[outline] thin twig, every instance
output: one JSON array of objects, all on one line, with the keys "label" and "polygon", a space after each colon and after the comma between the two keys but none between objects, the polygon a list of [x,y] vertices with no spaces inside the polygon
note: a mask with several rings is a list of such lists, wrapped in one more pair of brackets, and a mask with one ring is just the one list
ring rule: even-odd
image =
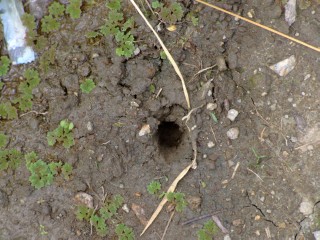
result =
[{"label": "thin twig", "polygon": [[162,240],[163,240],[165,236],[169,226],[171,222],[174,215],[175,211],[172,211],[172,212],[169,219],[164,231],[162,236],[161,239]]},{"label": "thin twig", "polygon": [[204,215],[194,218],[182,223],[181,226],[182,224],[182,226],[191,224],[197,221],[198,221],[208,218],[212,217],[213,215],[221,212],[222,211],[218,211],[211,214],[208,214]]},{"label": "thin twig", "polygon": [[194,78],[198,75],[202,73],[215,67],[216,66],[218,66],[216,64],[214,65],[200,70],[195,74],[194,75],[192,78]]},{"label": "thin twig", "polygon": [[249,168],[246,169],[251,172],[255,175],[262,181],[264,181],[262,179],[259,175]]},{"label": "thin twig", "polygon": [[20,117],[22,117],[31,113],[35,113],[37,115],[45,115],[49,113],[47,112],[43,112],[43,113],[35,111],[30,111],[26,113],[20,115]]},{"label": "thin twig", "polygon": [[212,218],[213,220],[216,224],[221,230],[222,232],[226,234],[227,232],[228,234],[228,231],[222,224],[218,217],[214,215],[212,215]]},{"label": "thin twig", "polygon": [[142,12],[139,7],[134,0],[130,0],[130,1],[136,9],[137,11],[141,16],[147,25],[149,27],[156,37],[167,56],[168,59],[171,63],[174,69],[179,77],[181,81],[183,90],[186,100],[188,108],[189,110],[191,106],[190,105],[189,95],[187,90],[183,76],[177,64],[173,58],[171,54],[168,50],[159,36],[150,23],[147,19]]},{"label": "thin twig", "polygon": [[302,41],[287,35],[283,33],[266,26],[255,22],[251,20],[234,13],[226,10],[222,8],[218,7],[214,5],[201,0],[195,0],[198,2],[208,6],[219,11],[223,12],[227,14],[235,17],[259,27],[268,31],[276,34],[297,43],[314,50],[318,52],[320,52],[320,48],[306,43]]},{"label": "thin twig", "polygon": [[232,180],[234,178],[238,168],[240,164],[240,162],[237,162],[237,163],[235,167],[234,171],[231,177]]}]

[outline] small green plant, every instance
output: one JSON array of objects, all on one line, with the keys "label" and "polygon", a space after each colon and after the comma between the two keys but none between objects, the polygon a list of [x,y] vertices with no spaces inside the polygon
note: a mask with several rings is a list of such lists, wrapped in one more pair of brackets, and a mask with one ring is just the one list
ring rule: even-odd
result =
[{"label": "small green plant", "polygon": [[57,2],[54,2],[49,6],[48,11],[49,9],[49,14],[54,17],[57,18],[62,17],[64,14],[65,9],[64,5],[61,4]]},{"label": "small green plant", "polygon": [[179,192],[168,192],[170,193],[166,193],[165,196],[167,198],[168,202],[172,203],[175,207],[175,210],[178,212],[182,212],[183,210],[187,205],[187,203],[185,199],[185,195],[183,193]]},{"label": "small green plant", "polygon": [[204,225],[202,229],[201,229],[197,232],[198,238],[198,240],[212,240],[214,236],[218,231],[219,230],[215,223],[211,220],[208,220]]},{"label": "small green plant", "polygon": [[45,230],[45,226],[41,224],[39,225],[39,229],[40,235],[42,235],[43,236],[48,234],[47,230],[46,232]]},{"label": "small green plant", "polygon": [[258,167],[261,163],[263,158],[266,158],[268,156],[263,156],[258,154],[254,148],[252,148],[252,151],[256,159],[256,164]]},{"label": "small green plant", "polygon": [[58,30],[60,28],[60,24],[58,20],[52,16],[50,15],[46,16],[44,16],[41,20],[41,26],[42,32],[48,33],[54,31]]},{"label": "small green plant", "polygon": [[41,19],[41,28],[42,32],[48,33],[59,29],[61,25],[59,21],[60,19],[64,14],[64,9],[65,11],[64,5],[61,4],[57,2],[53,2],[49,7],[49,15],[45,16]]},{"label": "small green plant", "polygon": [[9,58],[6,56],[1,56],[0,59],[0,77],[5,75],[7,74],[9,70],[10,62]]},{"label": "small green plant", "polygon": [[27,30],[27,34],[26,38],[27,42],[27,45],[31,46],[37,50],[38,51],[40,51],[44,49],[47,44],[47,38],[43,36],[38,36],[37,29],[37,25],[34,16],[28,13],[26,13],[22,16],[22,20],[25,27],[26,25]]},{"label": "small green plant", "polygon": [[82,0],[70,0],[70,4],[67,6],[66,11],[70,16],[72,19],[76,19],[80,18],[81,14],[81,12]]},{"label": "small green plant", "polygon": [[72,129],[73,131],[74,125],[74,124],[68,120],[62,120],[59,125],[56,129],[52,131],[47,133],[47,139],[49,146],[54,146],[58,141],[58,143],[62,143],[65,148],[69,148],[74,145],[74,139]]},{"label": "small green plant", "polygon": [[181,4],[174,2],[169,4],[165,4],[161,2],[157,1],[153,1],[151,4],[152,8],[157,12],[162,21],[167,23],[170,24],[174,24],[182,19],[183,15],[183,10]]},{"label": "small green plant", "polygon": [[87,93],[87,94],[91,92],[96,86],[93,80],[91,79],[85,79],[85,81],[80,85],[80,89],[81,89],[83,93]]},{"label": "small green plant", "polygon": [[[106,236],[108,233],[108,228],[107,221],[117,214],[117,212],[122,205],[123,203],[123,197],[119,195],[114,195],[113,198],[104,202],[102,206],[98,209],[96,211],[86,206],[81,205],[77,207],[76,214],[76,218],[82,221],[84,220],[90,222],[92,225],[96,230],[98,235],[102,237]],[[129,230],[125,228],[122,229],[119,229],[120,236],[118,237],[122,236],[123,232],[121,230],[125,229],[127,234],[123,236],[131,236],[131,234],[129,234]],[[127,238],[122,238],[122,239],[126,239]]]},{"label": "small green plant", "polygon": [[56,44],[52,46],[48,50],[43,53],[40,58],[40,69],[45,73],[47,73],[49,69],[49,66],[54,64],[55,62],[56,45],[57,46]]},{"label": "small green plant", "polygon": [[160,52],[160,58],[163,60],[167,59],[167,57],[166,53],[162,50]]},{"label": "small green plant", "polygon": [[158,181],[153,181],[149,183],[147,187],[147,191],[151,194],[153,195],[158,194],[161,189],[161,183]]},{"label": "small green plant", "polygon": [[119,240],[133,240],[134,238],[134,234],[132,228],[127,227],[125,224],[118,224],[115,230],[115,231],[117,235]]},{"label": "small green plant", "polygon": [[134,38],[131,32],[134,26],[134,22],[133,18],[129,18],[125,20],[124,14],[121,11],[121,0],[112,0],[106,4],[109,9],[108,17],[105,24],[100,28],[100,33],[105,36],[112,35],[115,39],[117,44],[116,53],[118,56],[131,57],[133,54],[135,49],[134,42]]},{"label": "small green plant", "polygon": [[15,149],[3,149],[5,150],[0,150],[0,171],[11,169],[14,170],[19,166],[23,157],[22,153],[19,150]]},{"label": "small green plant", "polygon": [[[32,152],[25,155],[26,165],[26,166],[29,171],[31,175],[29,178],[31,185],[38,189],[52,184],[53,181],[55,176],[59,175],[61,173],[63,176],[65,180],[69,180],[72,171],[72,167],[71,165],[67,163],[63,164],[60,162],[53,162],[49,163],[49,164],[38,158],[37,154],[34,152]],[[67,174],[62,172],[64,168],[67,168],[68,170]]]},{"label": "small green plant", "polygon": [[18,114],[17,113],[17,109],[13,106],[12,105],[10,102],[3,102],[5,103],[0,103],[0,117],[4,119],[8,119],[9,120],[17,118]]},{"label": "small green plant", "polygon": [[154,94],[156,90],[156,88],[155,84],[151,84],[149,87],[149,89],[150,93]]},{"label": "small green plant", "polygon": [[39,73],[36,70],[32,69],[27,69],[24,74],[24,77],[26,80],[20,83],[18,88],[19,92],[19,97],[14,99],[12,103],[18,103],[19,109],[23,111],[26,111],[31,109],[32,107],[32,103],[33,95],[32,93],[33,89],[39,85],[40,81]]},{"label": "small green plant", "polygon": [[8,136],[4,135],[6,134],[0,133],[0,149],[6,147],[7,143],[8,143]]}]

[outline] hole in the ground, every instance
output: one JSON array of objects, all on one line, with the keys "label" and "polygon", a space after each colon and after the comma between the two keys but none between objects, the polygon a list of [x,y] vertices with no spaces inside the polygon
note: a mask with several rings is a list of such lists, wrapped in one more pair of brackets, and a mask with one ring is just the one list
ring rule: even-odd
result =
[{"label": "hole in the ground", "polygon": [[174,122],[164,121],[160,123],[160,124],[158,127],[158,142],[160,147],[167,148],[176,147],[180,144],[183,133],[180,129],[179,125]]}]

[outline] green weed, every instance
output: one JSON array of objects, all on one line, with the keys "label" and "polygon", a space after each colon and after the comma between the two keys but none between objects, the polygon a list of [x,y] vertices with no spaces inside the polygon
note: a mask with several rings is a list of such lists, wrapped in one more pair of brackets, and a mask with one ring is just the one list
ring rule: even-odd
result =
[{"label": "green weed", "polygon": [[159,193],[159,192],[161,189],[161,183],[158,181],[153,181],[149,183],[147,187],[147,191],[151,194],[154,195],[158,193]]},{"label": "green weed", "polygon": [[41,55],[40,60],[40,69],[45,73],[47,73],[49,69],[49,66],[54,64],[55,62],[56,45],[57,46],[56,44],[52,46],[48,50]]},{"label": "green weed", "polygon": [[49,146],[53,146],[57,143],[62,143],[62,144],[65,148],[69,148],[74,145],[74,139],[72,129],[73,131],[74,125],[74,124],[68,120],[62,120],[59,125],[56,129],[52,131],[47,133],[47,139]]},{"label": "green weed", "polygon": [[33,89],[39,85],[40,81],[39,73],[36,70],[32,69],[27,69],[24,74],[25,81],[24,81],[20,83],[18,88],[19,92],[19,97],[15,98],[12,103],[18,104],[19,109],[22,111],[26,111],[31,109],[32,107],[32,103],[33,95],[32,93]]},{"label": "green weed", "polygon": [[204,225],[202,229],[201,229],[197,232],[198,238],[198,240],[212,240],[214,236],[218,231],[219,230],[215,223],[211,220],[208,220]]},{"label": "green weed", "polygon": [[170,193],[166,193],[165,196],[167,198],[168,202],[172,203],[175,207],[175,210],[178,212],[182,212],[183,210],[187,205],[187,203],[185,199],[185,195],[183,193],[179,192],[168,192]]},{"label": "green weed", "polygon": [[43,236],[48,234],[47,230],[46,232],[45,230],[45,226],[41,224],[39,225],[39,229],[40,235],[42,235]]},{"label": "green weed", "polygon": [[[67,163],[63,164],[60,162],[53,162],[49,163],[49,164],[38,158],[37,154],[34,152],[32,152],[25,155],[26,165],[26,166],[29,171],[31,175],[29,178],[31,185],[38,189],[52,184],[54,177],[62,173],[63,176],[65,180],[69,180],[72,171],[72,167],[71,165]],[[65,167],[68,171],[67,170],[67,174],[63,172]]]},{"label": "green weed", "polygon": [[87,93],[87,94],[91,92],[96,86],[93,80],[92,79],[88,79],[88,78],[80,85],[80,89],[81,89],[83,93]]},{"label": "green weed", "polygon": [[134,38],[131,32],[134,26],[134,22],[133,18],[125,19],[124,15],[121,11],[121,0],[112,0],[106,4],[106,5],[109,10],[108,17],[105,24],[100,28],[100,33],[105,36],[113,36],[115,39],[117,44],[116,53],[118,56],[131,57],[133,54],[135,49],[134,42]]},{"label": "green weed", "polygon": [[7,74],[9,70],[10,62],[9,58],[6,56],[1,56],[0,59],[0,77],[5,75]]},{"label": "green weed", "polygon": [[6,134],[0,133],[0,149],[6,147],[7,143],[8,143],[8,136],[4,135]]},{"label": "green weed", "polygon": [[182,19],[183,15],[183,12],[182,5],[176,2],[165,4],[161,2],[157,1],[152,1],[151,5],[153,9],[157,12],[162,21],[167,23],[170,24],[174,24]]},{"label": "green weed", "polygon": [[0,171],[11,169],[13,170],[17,169],[20,164],[23,157],[22,153],[19,150],[15,149],[3,149],[5,150],[0,150]]},{"label": "green weed", "polygon": [[[108,233],[108,229],[107,221],[112,219],[117,213],[119,209],[122,206],[124,198],[120,195],[115,195],[112,199],[108,200],[98,209],[96,211],[92,209],[82,205],[78,206],[76,212],[76,218],[82,221],[84,220],[90,222],[97,232],[98,236],[105,237]],[[118,234],[119,238],[124,240],[127,239],[134,239],[132,238],[124,238],[127,237],[133,236],[132,229],[128,228],[123,224],[119,224],[118,233],[116,227],[116,233]],[[114,222],[114,220],[111,221]]]},{"label": "green weed", "polygon": [[80,18],[81,14],[81,12],[82,0],[70,0],[70,4],[67,6],[66,11],[70,16],[72,19],[76,19]]},{"label": "green weed", "polygon": [[12,105],[10,102],[3,102],[5,103],[0,103],[0,117],[4,119],[8,119],[9,120],[17,118],[18,114],[17,113],[17,109],[13,106]]},{"label": "green weed", "polygon": [[27,35],[26,37],[27,45],[33,47],[35,50],[40,51],[44,49],[46,47],[47,43],[47,38],[43,36],[39,36],[37,32],[37,27],[35,19],[33,15],[26,13],[22,16],[22,20],[25,27],[26,25],[27,31]]},{"label": "green weed", "polygon": [[268,156],[263,156],[258,154],[254,148],[252,148],[252,151],[256,159],[256,164],[258,167],[261,163],[263,158],[266,158]]},{"label": "green weed", "polygon": [[59,30],[60,26],[61,26],[60,22],[60,18],[64,15],[65,8],[64,5],[61,4],[57,2],[53,2],[49,7],[48,9],[49,11],[49,15],[45,16],[41,19],[41,28],[42,32],[47,33],[54,31]]},{"label": "green weed", "polygon": [[115,231],[117,235],[119,240],[133,240],[134,238],[134,234],[132,228],[127,227],[125,224],[118,224],[115,230]]}]

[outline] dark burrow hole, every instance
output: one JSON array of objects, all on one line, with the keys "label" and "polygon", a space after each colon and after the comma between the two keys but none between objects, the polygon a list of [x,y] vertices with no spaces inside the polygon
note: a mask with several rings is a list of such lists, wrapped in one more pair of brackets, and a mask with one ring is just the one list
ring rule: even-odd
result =
[{"label": "dark burrow hole", "polygon": [[160,147],[165,148],[169,148],[176,147],[180,144],[182,137],[183,133],[184,132],[180,130],[180,126],[174,122],[164,121],[162,121],[158,127],[158,142]]}]

